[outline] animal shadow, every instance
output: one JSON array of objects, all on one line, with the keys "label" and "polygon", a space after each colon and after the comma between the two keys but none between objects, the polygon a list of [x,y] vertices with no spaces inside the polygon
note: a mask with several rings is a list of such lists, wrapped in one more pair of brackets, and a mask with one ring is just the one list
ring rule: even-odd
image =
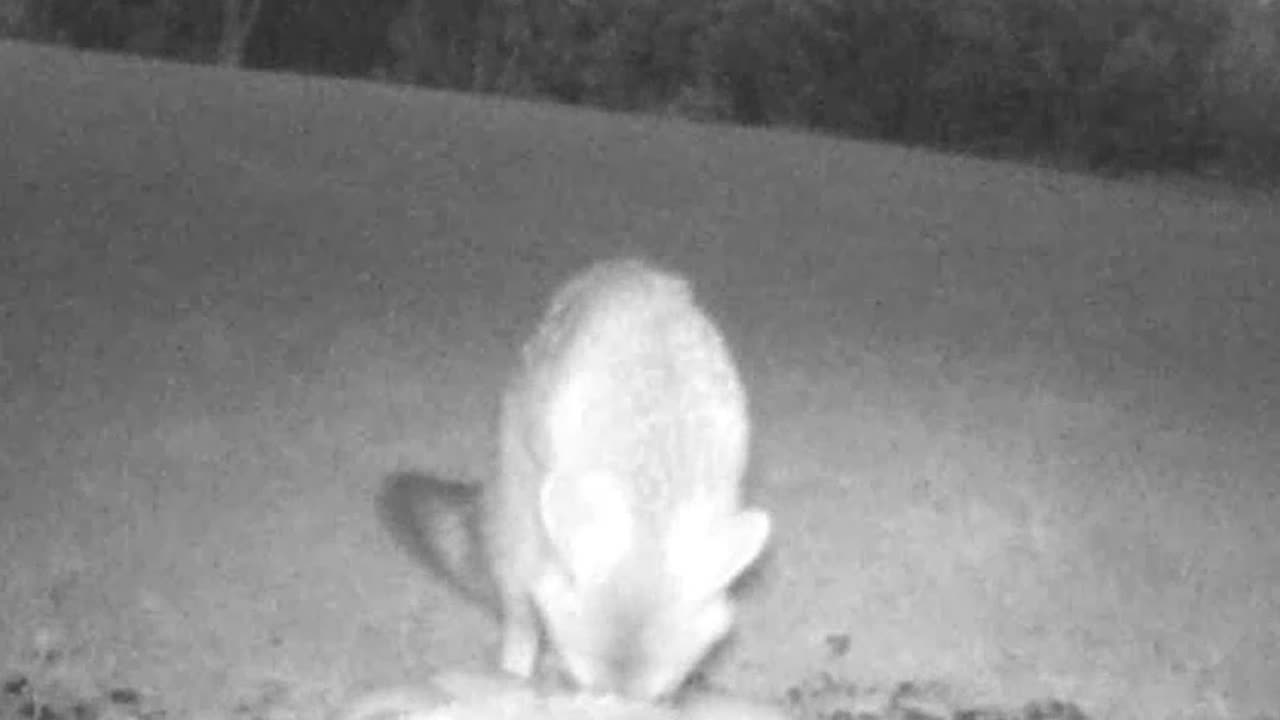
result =
[{"label": "animal shadow", "polygon": [[397,543],[416,561],[443,580],[465,599],[496,614],[498,606],[496,588],[489,573],[481,513],[481,487],[479,483],[416,471],[401,471],[386,477],[376,500],[379,517]]}]

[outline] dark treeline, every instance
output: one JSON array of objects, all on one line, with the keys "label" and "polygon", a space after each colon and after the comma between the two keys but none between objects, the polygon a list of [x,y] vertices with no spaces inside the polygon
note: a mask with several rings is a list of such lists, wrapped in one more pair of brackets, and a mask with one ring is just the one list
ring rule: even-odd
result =
[{"label": "dark treeline", "polygon": [[204,0],[0,0],[0,24],[11,34],[41,40],[223,64],[385,79],[428,86],[553,99],[562,102],[747,124],[784,126],[996,155],[1026,157],[1092,170],[1224,173],[1240,178],[1275,179],[1280,171],[1280,5],[1250,0],[651,0]]}]

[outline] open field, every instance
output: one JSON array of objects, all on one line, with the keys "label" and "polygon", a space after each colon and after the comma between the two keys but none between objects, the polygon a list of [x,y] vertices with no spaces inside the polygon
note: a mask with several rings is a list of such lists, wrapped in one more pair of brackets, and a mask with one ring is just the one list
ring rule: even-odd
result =
[{"label": "open field", "polygon": [[758,419],[755,493],[778,517],[777,548],[745,600],[741,634],[711,671],[716,682],[746,696],[773,697],[822,671],[864,685],[937,680],[968,704],[1060,696],[1100,718],[1248,717],[1280,710],[1280,201],[1220,189],[1114,182],[847,141],[615,116],[367,84],[175,66],[0,42],[0,623],[0,666],[27,667],[34,647],[58,646],[64,684],[125,684],[162,697],[174,714],[219,717],[232,704],[279,692],[302,717],[356,688],[414,679],[442,667],[483,667],[494,655],[496,623],[415,564],[379,524],[374,499],[388,475],[407,468],[480,479],[489,473],[496,394],[513,349],[553,285],[590,258],[640,251],[688,272],[736,345]]}]

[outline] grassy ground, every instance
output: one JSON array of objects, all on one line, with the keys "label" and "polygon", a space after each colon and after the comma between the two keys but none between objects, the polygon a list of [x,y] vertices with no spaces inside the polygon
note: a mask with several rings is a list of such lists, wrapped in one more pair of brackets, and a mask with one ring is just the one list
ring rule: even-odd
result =
[{"label": "grassy ground", "polygon": [[[850,707],[850,687],[889,700],[908,680],[949,707],[1013,706],[1042,697],[1069,700],[1096,718],[1250,717],[1280,709],[1276,497],[1280,384],[1280,214],[1275,198],[1216,188],[1114,182],[852,142],[621,117],[355,83],[222,72],[0,43],[0,344],[0,664],[78,697],[135,691],[177,716],[311,716],[354,689],[421,678],[439,667],[484,667],[494,655],[495,623],[414,564],[378,522],[374,499],[385,478],[406,467],[474,479],[490,473],[494,399],[513,346],[554,284],[589,258],[639,250],[690,273],[739,350],[758,422],[755,493],[778,517],[777,548],[745,601],[741,637],[709,672],[716,684],[749,697],[780,698],[790,689],[806,719]],[[28,687],[14,678],[4,692],[20,706]]]}]

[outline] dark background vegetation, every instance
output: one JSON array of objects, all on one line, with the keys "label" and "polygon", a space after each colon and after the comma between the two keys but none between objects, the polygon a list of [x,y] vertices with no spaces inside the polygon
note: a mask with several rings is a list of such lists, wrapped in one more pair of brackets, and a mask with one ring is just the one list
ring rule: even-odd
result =
[{"label": "dark background vegetation", "polygon": [[1065,167],[1110,172],[1179,172],[1271,183],[1280,175],[1280,1],[1236,0],[256,0],[68,0],[0,0],[0,30],[10,36],[192,61],[382,79],[433,87],[531,97],[619,110],[663,113],[702,120],[789,127],[1053,163]]}]

